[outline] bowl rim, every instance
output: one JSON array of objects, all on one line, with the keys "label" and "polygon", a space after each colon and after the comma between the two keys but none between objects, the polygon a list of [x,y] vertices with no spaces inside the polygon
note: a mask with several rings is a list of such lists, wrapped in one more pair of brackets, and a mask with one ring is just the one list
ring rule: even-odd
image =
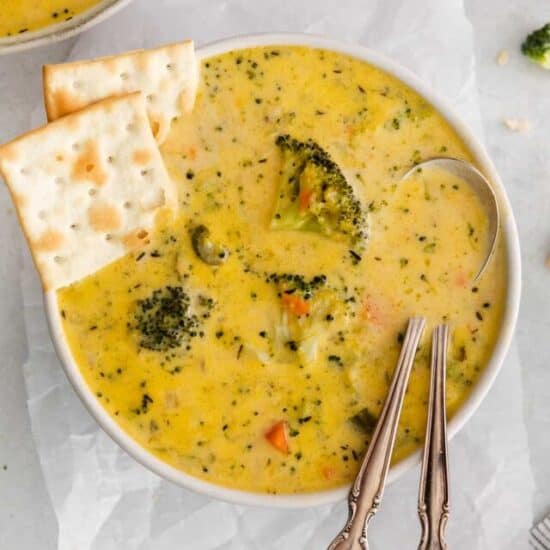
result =
[{"label": "bowl rim", "polygon": [[[210,43],[197,49],[197,55],[200,61],[212,56],[239,49],[263,46],[302,46],[329,50],[347,55],[371,64],[399,79],[429,101],[450,124],[467,146],[481,169],[488,177],[498,198],[501,209],[502,234],[506,241],[507,271],[508,284],[502,325],[490,360],[468,398],[450,421],[448,428],[449,440],[457,433],[477,409],[491,387],[502,365],[513,336],[519,308],[521,288],[521,261],[518,232],[509,200],[495,167],[482,144],[449,104],[435,91],[412,72],[378,52],[362,46],[343,42],[314,35],[297,33],[264,33],[231,37]],[[199,479],[169,465],[147,451],[123,431],[97,400],[85,382],[64,339],[55,291],[50,291],[43,296],[51,337],[66,374],[81,400],[104,431],[127,452],[145,467],[164,478],[180,486],[211,497],[238,504],[267,506],[285,508],[300,508],[333,503],[343,499],[347,495],[348,486],[308,493],[271,495],[229,488]],[[388,473],[387,483],[393,482],[420,461],[421,453],[420,449],[392,467]]]},{"label": "bowl rim", "polygon": [[11,36],[0,38],[0,55],[19,52],[54,43],[74,36],[90,28],[112,16],[128,4],[134,0],[100,0],[98,4],[91,7],[76,15],[70,20],[52,24],[37,30]]}]

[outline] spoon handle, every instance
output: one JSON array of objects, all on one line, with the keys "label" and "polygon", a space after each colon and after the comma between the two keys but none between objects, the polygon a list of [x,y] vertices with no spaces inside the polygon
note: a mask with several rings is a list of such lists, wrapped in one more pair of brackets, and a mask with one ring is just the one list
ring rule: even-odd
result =
[{"label": "spoon handle", "polygon": [[448,341],[448,326],[444,324],[438,326],[434,329],[432,345],[430,395],[427,425],[419,493],[418,510],[422,528],[422,535],[418,550],[445,550],[447,546],[445,539],[445,531],[449,514],[448,462],[447,447],[445,393],[446,364]]},{"label": "spoon handle", "polygon": [[401,352],[389,391],[366,454],[348,497],[349,513],[347,523],[329,546],[327,550],[368,550],[367,533],[368,522],[377,512],[383,493],[385,480],[389,466],[405,392],[421,335],[425,325],[425,318],[417,317],[409,320]]}]

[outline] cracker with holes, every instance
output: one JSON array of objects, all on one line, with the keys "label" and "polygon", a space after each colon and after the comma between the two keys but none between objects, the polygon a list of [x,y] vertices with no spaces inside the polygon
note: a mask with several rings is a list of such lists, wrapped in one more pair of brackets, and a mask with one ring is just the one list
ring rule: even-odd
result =
[{"label": "cracker with holes", "polygon": [[45,290],[57,289],[89,275],[132,250],[146,244],[157,214],[162,207],[174,208],[177,201],[176,190],[167,173],[148,121],[145,100],[140,92],[101,101],[78,112],[62,118],[0,147],[0,172],[8,185],[40,275]]},{"label": "cracker with holes", "polygon": [[193,107],[199,79],[199,70],[192,40],[145,51],[141,50],[94,60],[44,66],[44,92],[47,115],[50,121],[80,109],[96,101],[115,95],[138,91],[142,92],[146,98],[148,114],[153,131],[159,144],[164,141],[170,129],[171,121],[182,114],[191,111]]}]

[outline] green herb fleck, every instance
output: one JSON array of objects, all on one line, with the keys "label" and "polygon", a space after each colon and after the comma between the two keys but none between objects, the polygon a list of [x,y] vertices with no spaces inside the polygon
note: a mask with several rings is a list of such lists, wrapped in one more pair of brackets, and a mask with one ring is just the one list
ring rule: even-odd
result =
[{"label": "green herb fleck", "polygon": [[356,427],[367,434],[371,434],[374,430],[378,419],[369,409],[365,407],[360,411],[348,420]]}]

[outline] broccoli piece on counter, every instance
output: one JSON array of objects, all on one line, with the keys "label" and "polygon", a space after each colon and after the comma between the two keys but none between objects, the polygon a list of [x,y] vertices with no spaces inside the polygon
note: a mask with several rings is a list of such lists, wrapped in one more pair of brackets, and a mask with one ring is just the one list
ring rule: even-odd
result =
[{"label": "broccoli piece on counter", "polygon": [[327,152],[312,140],[302,142],[288,135],[279,135],[275,142],[282,154],[282,164],[278,200],[271,226],[275,229],[292,229],[317,232],[331,238],[347,242],[350,247],[360,250],[364,248],[367,235],[367,227],[366,214],[352,187],[346,180],[340,169]]},{"label": "broccoli piece on counter", "polygon": [[527,36],[521,47],[522,53],[532,61],[544,68],[550,70],[550,22],[541,28],[533,32]]},{"label": "broccoli piece on counter", "polygon": [[180,346],[184,341],[188,341],[197,335],[200,322],[198,317],[191,313],[191,301],[189,296],[181,286],[167,286],[154,290],[149,297],[137,301],[134,317],[135,324],[130,327],[137,330],[140,334],[139,345],[144,348],[156,351],[164,351]]}]

